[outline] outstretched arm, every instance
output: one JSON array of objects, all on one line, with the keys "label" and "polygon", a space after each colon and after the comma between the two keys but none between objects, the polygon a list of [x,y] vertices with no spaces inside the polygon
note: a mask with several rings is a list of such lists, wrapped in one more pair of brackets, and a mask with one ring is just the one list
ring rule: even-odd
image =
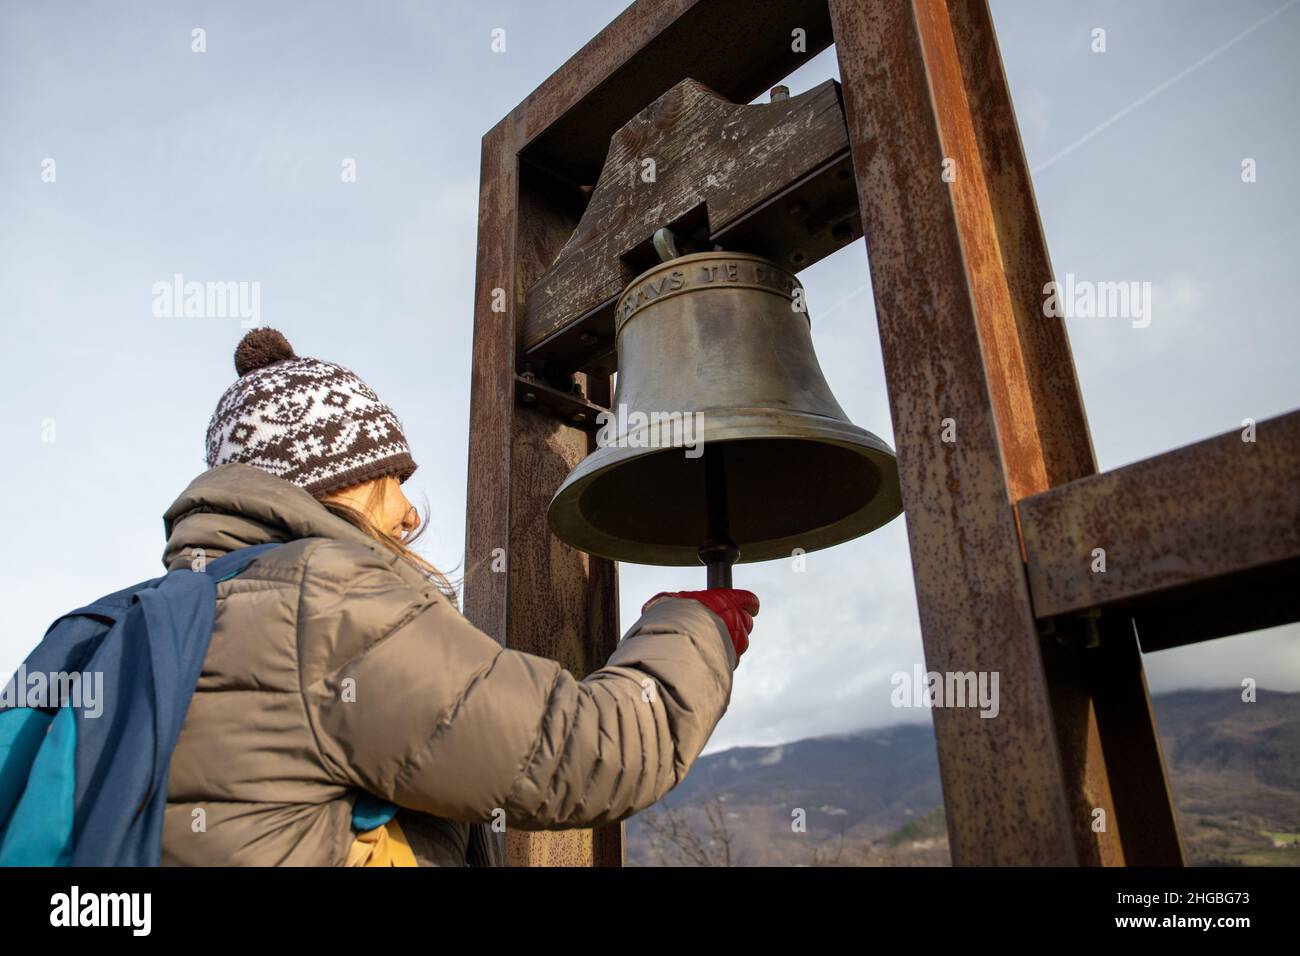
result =
[{"label": "outstretched arm", "polygon": [[512,827],[529,830],[596,826],[615,822],[652,804],[682,780],[728,706],[736,655],[723,620],[697,601],[672,598],[657,600],[631,629],[604,667],[580,681],[552,660],[501,647],[439,597],[305,693],[325,760],[345,782],[409,808],[451,819],[486,821],[500,809]]}]

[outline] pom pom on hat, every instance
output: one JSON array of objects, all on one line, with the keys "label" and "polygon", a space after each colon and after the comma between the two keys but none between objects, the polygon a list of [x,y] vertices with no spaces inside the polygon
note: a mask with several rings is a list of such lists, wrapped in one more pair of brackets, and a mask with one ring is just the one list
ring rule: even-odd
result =
[{"label": "pom pom on hat", "polygon": [[235,350],[234,359],[236,371],[241,377],[251,372],[285,360],[296,358],[293,348],[283,334],[273,328],[257,328],[248,332],[240,342]]}]

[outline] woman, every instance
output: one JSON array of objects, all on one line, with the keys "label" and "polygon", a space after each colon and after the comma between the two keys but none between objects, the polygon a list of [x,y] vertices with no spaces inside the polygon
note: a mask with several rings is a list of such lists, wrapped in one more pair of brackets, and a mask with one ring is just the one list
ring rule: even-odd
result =
[{"label": "woman", "polygon": [[[750,592],[723,590],[656,595],[604,667],[580,682],[552,660],[503,648],[460,616],[448,581],[407,547],[420,521],[399,487],[416,469],[397,418],[358,377],[338,365],[296,356],[280,332],[261,328],[246,335],[235,352],[238,379],[220,400],[207,432],[207,470],[193,481],[165,513],[167,569],[194,567],[237,548],[280,541],[239,576],[220,584],[213,639],[171,763],[162,862],[183,865],[348,865],[416,862],[426,865],[493,865],[501,862],[490,828],[555,829],[612,824],[654,803],[684,777],[728,705],[734,668],[746,647],[758,601]],[[353,825],[357,802],[401,807],[393,821]]]}]

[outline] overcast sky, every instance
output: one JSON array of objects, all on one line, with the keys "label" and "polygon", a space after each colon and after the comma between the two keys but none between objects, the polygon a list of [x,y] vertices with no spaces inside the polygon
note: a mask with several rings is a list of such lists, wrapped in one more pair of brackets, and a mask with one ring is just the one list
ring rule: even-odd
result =
[{"label": "overcast sky", "polygon": [[[162,511],[203,467],[203,434],[218,397],[234,378],[231,353],[242,332],[238,318],[155,317],[153,285],[172,279],[259,282],[261,322],[282,329],[299,352],[352,367],[399,413],[421,468],[407,489],[433,513],[424,553],[448,569],[462,562],[480,136],[622,10],[621,1],[416,3],[26,3],[0,2],[0,299],[5,373],[0,383],[6,540],[0,559],[6,626],[0,634],[0,674],[14,669],[58,613],[161,571]],[[1300,13],[1294,0],[1091,2],[994,0],[994,15],[1057,276],[1152,282],[1151,325],[1079,317],[1068,324],[1100,465],[1107,470],[1300,406],[1300,344],[1292,286],[1300,241],[1297,183]],[[735,584],[758,591],[764,607],[710,751],[929,718],[925,712],[890,707],[890,675],[922,659],[904,521],[809,559],[802,574],[782,562],[739,567]],[[861,240],[802,273],[819,356],[832,388],[854,422],[893,441],[864,245]],[[1294,626],[1147,656],[1151,688],[1236,687],[1244,676],[1276,689],[1300,690],[1300,653]],[[622,566],[623,627],[656,590],[703,587],[702,571]],[[828,50],[787,80],[795,94],[839,73]],[[1256,160],[1257,182],[1241,182],[1245,158]],[[206,30],[206,53],[192,52],[194,28]],[[1106,52],[1092,52],[1094,28],[1106,30]],[[492,52],[492,30],[505,29],[506,51]],[[346,159],[355,160],[356,182],[340,181]]]}]

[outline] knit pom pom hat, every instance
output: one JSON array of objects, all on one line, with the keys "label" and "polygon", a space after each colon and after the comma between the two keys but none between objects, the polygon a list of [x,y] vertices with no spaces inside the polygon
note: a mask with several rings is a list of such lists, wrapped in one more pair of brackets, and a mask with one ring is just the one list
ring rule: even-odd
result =
[{"label": "knit pom pom hat", "polygon": [[367,480],[390,475],[404,482],[417,468],[396,416],[359,377],[339,365],[297,356],[283,334],[271,328],[257,328],[246,334],[235,350],[235,366],[240,378],[225,391],[209,424],[206,439],[206,460],[209,468],[232,462],[243,462],[296,484],[315,496]]}]

